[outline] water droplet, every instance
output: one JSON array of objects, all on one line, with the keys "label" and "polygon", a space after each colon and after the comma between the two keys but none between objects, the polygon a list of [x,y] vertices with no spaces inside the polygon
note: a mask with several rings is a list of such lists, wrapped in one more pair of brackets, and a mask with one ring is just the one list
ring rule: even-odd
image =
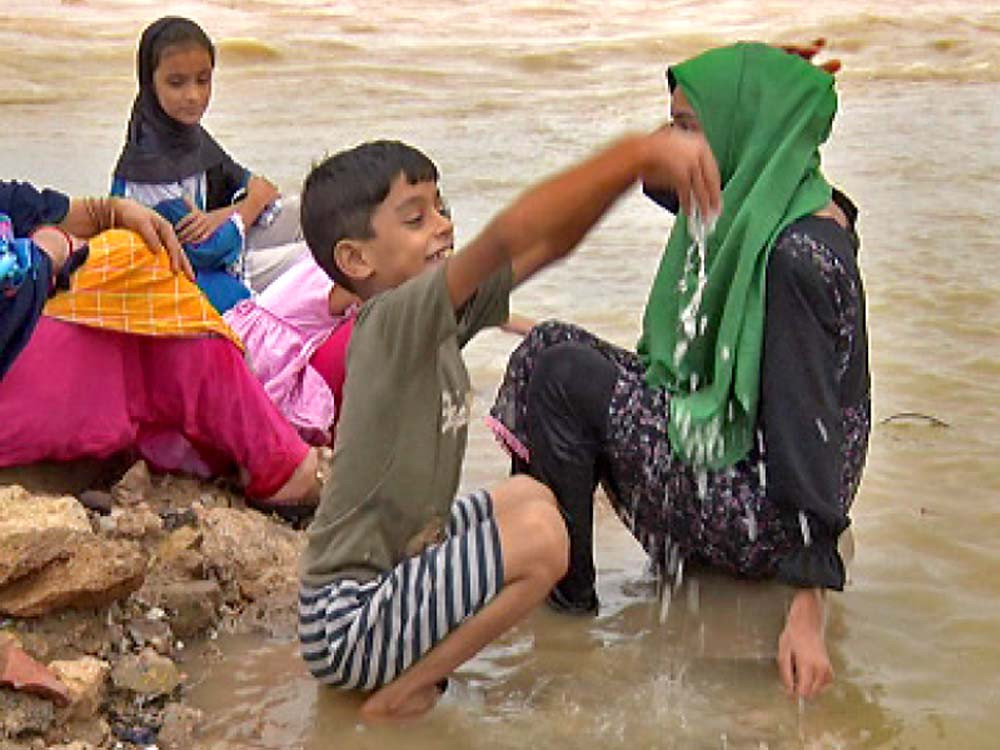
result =
[{"label": "water droplet", "polygon": [[661,589],[661,598],[659,616],[659,623],[664,624],[668,618],[672,595],[670,587],[664,579]]},{"label": "water droplet", "polygon": [[757,537],[757,521],[755,513],[752,508],[748,508],[745,517],[747,528],[748,537],[751,542],[755,542]]},{"label": "water droplet", "polygon": [[700,611],[700,585],[697,577],[692,577],[688,579],[687,598],[687,606],[690,614],[697,616]]},{"label": "water droplet", "polygon": [[821,438],[824,443],[828,442],[828,436],[827,431],[825,425],[821,419],[817,417],[815,421],[816,426],[818,431]]}]

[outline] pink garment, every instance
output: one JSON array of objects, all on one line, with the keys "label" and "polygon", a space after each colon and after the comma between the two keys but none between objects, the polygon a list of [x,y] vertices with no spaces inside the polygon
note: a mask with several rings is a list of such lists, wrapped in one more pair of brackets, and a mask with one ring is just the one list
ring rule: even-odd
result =
[{"label": "pink garment", "polygon": [[264,498],[274,494],[291,476],[309,449],[277,411],[246,366],[237,347],[224,338],[156,338],[82,326],[42,317],[29,343],[0,384],[0,466],[20,465],[45,460],[63,461],[84,458],[104,458],[121,451],[135,450],[157,470],[218,474],[239,467],[248,473],[247,497]]},{"label": "pink garment", "polygon": [[330,387],[318,371],[309,364],[312,356],[337,328],[347,320],[347,316],[332,316],[329,310],[329,296],[334,284],[309,254],[302,258],[273,282],[257,298],[241,301],[222,316],[244,343],[250,365],[269,396],[307,442],[319,445],[329,444],[331,431],[336,417],[336,399]]}]

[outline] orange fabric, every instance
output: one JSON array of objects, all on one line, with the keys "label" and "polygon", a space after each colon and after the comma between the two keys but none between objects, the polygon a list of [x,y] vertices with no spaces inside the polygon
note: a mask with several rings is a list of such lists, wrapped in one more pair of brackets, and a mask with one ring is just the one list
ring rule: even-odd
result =
[{"label": "orange fabric", "polygon": [[90,258],[72,275],[70,290],[57,295],[46,304],[43,314],[69,322],[129,333],[156,336],[193,336],[215,334],[228,338],[242,350],[242,343],[195,284],[182,275],[172,273],[166,252],[152,253],[137,234],[128,230],[111,229],[90,240]]}]

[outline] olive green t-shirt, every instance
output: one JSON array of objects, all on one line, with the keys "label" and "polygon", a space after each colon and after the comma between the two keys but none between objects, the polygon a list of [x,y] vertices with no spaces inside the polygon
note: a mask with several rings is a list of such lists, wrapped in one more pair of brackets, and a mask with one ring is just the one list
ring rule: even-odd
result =
[{"label": "olive green t-shirt", "polygon": [[469,376],[459,350],[482,328],[501,324],[508,318],[512,273],[509,263],[484,282],[466,305],[456,312],[451,305],[443,264],[365,302],[358,315],[349,346],[342,413],[338,425],[331,475],[324,486],[318,511],[307,532],[307,544],[300,567],[304,584],[317,587],[339,578],[370,580],[442,536],[459,483],[472,399]]}]

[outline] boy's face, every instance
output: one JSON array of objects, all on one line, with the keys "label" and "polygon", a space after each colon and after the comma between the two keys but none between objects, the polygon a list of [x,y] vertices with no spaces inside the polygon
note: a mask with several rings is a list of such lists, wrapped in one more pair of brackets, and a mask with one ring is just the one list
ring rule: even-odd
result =
[{"label": "boy's face", "polygon": [[372,215],[373,238],[358,242],[372,272],[370,277],[379,291],[392,288],[418,275],[430,267],[442,262],[453,253],[454,245],[454,228],[448,211],[442,199],[436,182],[428,181],[409,184],[404,174],[400,174],[394,181],[388,194]]},{"label": "boy's face", "polygon": [[211,96],[213,67],[210,52],[195,44],[169,45],[163,50],[153,75],[154,90],[161,107],[169,117],[187,126],[198,125],[208,105]]}]

